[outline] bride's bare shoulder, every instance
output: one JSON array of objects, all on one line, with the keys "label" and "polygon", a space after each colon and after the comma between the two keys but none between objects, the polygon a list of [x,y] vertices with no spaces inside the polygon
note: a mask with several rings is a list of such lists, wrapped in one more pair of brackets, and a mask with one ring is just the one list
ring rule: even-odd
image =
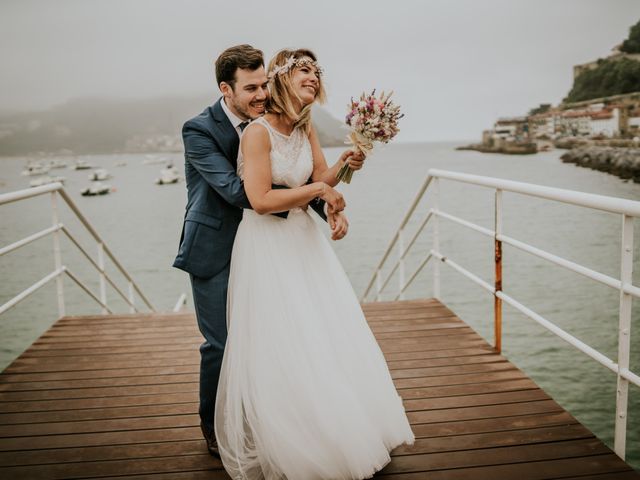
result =
[{"label": "bride's bare shoulder", "polygon": [[260,121],[254,121],[247,126],[242,135],[241,142],[241,147],[243,152],[253,152],[265,149],[270,149],[271,144],[268,130],[266,125],[265,125]]}]

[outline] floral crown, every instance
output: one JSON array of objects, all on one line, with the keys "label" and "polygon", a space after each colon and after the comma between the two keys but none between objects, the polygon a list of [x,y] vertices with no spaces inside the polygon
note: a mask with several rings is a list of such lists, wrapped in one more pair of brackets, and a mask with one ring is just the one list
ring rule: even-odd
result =
[{"label": "floral crown", "polygon": [[312,66],[316,68],[318,75],[323,75],[323,70],[316,61],[311,59],[308,57],[304,57],[296,58],[292,55],[287,58],[284,64],[275,66],[268,74],[268,80],[274,79],[276,75],[283,75],[288,72],[292,68],[300,68],[304,66]]}]

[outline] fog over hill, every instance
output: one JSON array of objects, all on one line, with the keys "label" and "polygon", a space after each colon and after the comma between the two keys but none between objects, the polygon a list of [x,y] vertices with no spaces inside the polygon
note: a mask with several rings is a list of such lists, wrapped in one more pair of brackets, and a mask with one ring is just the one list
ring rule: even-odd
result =
[{"label": "fog over hill", "polygon": [[[0,155],[21,155],[42,152],[101,153],[171,151],[182,151],[180,132],[184,121],[198,114],[216,100],[206,95],[187,97],[175,96],[137,100],[123,99],[85,98],[74,99],[45,111],[17,113],[0,113]],[[340,122],[322,108],[315,108],[314,121],[323,146],[342,145],[346,134]]]}]

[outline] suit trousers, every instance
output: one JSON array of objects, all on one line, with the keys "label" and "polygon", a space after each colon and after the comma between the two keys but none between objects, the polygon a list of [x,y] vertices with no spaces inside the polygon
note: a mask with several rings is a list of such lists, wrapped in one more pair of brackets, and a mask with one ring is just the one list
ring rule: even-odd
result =
[{"label": "suit trousers", "polygon": [[230,263],[218,273],[209,279],[190,275],[195,310],[199,329],[205,340],[200,347],[201,360],[200,367],[199,413],[203,426],[209,435],[214,430],[215,403],[217,390],[227,336],[226,310],[227,304],[227,295],[230,267]]}]

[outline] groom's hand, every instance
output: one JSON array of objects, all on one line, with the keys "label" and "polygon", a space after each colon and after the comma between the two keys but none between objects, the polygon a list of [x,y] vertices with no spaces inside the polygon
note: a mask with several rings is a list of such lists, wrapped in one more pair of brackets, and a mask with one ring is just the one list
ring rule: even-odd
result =
[{"label": "groom's hand", "polygon": [[346,206],[344,198],[342,194],[330,186],[324,183],[323,192],[319,197],[327,203],[327,213],[336,213],[342,211]]},{"label": "groom's hand", "polygon": [[347,234],[349,225],[348,221],[346,217],[343,213],[329,213],[328,219],[332,234],[331,237],[332,240],[339,240],[343,238]]}]

